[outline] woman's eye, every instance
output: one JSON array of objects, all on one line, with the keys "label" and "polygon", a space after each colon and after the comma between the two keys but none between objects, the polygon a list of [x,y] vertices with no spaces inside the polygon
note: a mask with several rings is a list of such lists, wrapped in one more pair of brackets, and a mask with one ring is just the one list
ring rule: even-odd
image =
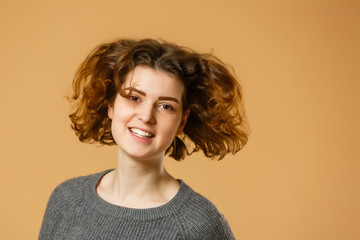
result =
[{"label": "woman's eye", "polygon": [[166,104],[165,104],[161,104],[160,107],[166,110],[170,110],[171,111],[175,109],[170,105]]},{"label": "woman's eye", "polygon": [[136,101],[135,102],[141,101],[139,100],[141,99],[135,96],[131,96],[128,98],[132,101]]}]

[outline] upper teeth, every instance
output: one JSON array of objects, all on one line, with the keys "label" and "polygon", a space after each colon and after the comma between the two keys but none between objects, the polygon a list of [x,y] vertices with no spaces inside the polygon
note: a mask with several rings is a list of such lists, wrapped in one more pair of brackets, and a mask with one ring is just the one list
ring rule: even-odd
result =
[{"label": "upper teeth", "polygon": [[130,128],[131,132],[139,136],[144,137],[152,137],[153,135],[151,133],[143,131],[139,129],[135,128],[131,128],[131,130]]}]

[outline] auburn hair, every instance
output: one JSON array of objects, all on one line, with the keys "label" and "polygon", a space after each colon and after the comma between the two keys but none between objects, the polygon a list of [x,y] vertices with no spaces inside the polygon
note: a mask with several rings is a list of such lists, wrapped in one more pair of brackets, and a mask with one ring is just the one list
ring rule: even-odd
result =
[{"label": "auburn hair", "polygon": [[244,105],[240,86],[229,67],[212,54],[200,54],[188,48],[161,40],[147,39],[139,40],[121,39],[116,41],[99,45],[90,53],[80,66],[73,79],[73,93],[70,99],[74,107],[69,116],[72,122],[71,126],[80,141],[90,143],[97,142],[107,145],[116,145],[111,132],[111,120],[108,116],[108,106],[113,103],[117,94],[121,92],[121,87],[125,80],[127,74],[137,66],[144,66],[171,74],[181,80],[185,87],[183,98],[183,111],[190,110],[189,117],[181,135],[175,137],[166,152],[172,158],[180,160],[194,152],[202,150],[207,157],[221,159],[228,153],[236,153],[246,144],[248,137],[248,126],[246,121]]}]

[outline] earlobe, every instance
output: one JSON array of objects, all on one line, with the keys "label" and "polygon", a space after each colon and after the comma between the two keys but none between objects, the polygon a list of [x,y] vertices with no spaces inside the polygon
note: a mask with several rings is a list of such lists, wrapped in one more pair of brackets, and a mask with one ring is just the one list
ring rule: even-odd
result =
[{"label": "earlobe", "polygon": [[179,127],[177,131],[176,135],[180,135],[182,132],[186,124],[188,117],[190,113],[190,109],[187,109],[184,113]]}]

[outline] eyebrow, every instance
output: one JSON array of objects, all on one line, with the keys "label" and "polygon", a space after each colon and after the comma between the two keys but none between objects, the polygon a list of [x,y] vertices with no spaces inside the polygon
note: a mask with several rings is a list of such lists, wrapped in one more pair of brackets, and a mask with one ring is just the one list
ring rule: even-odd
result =
[{"label": "eyebrow", "polygon": [[179,103],[178,99],[177,99],[173,97],[160,96],[159,99],[160,100],[166,100],[173,101]]},{"label": "eyebrow", "polygon": [[[173,101],[177,103],[180,103],[178,99],[174,97],[162,96],[161,96],[157,99],[162,100],[168,100]],[[129,88],[125,88],[124,90],[128,90],[136,92],[140,94],[141,95],[146,97],[146,93],[140,90],[133,87],[127,87]]]}]

